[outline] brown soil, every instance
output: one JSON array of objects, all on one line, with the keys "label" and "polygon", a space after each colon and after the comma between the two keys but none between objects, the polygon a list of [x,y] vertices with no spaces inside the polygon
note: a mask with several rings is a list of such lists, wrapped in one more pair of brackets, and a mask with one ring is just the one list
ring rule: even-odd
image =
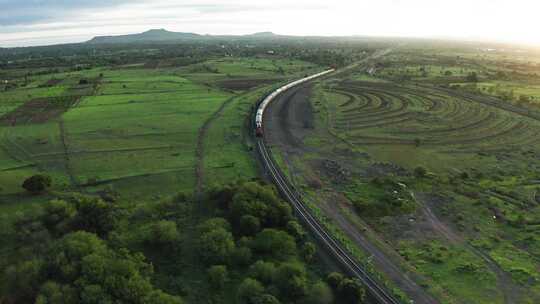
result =
[{"label": "brown soil", "polygon": [[81,96],[61,96],[63,97],[41,98],[32,99],[10,112],[0,117],[0,125],[10,125],[12,126],[24,124],[34,124],[43,123],[60,116],[72,106],[77,103]]},{"label": "brown soil", "polygon": [[39,87],[51,87],[55,86],[63,81],[63,79],[49,79],[43,84],[39,85]]},{"label": "brown soil", "polygon": [[[278,147],[286,160],[293,156],[300,157],[306,152],[310,152],[312,148],[304,146],[303,139],[311,132],[314,118],[310,100],[310,86],[302,86],[297,88],[289,90],[274,101],[265,114],[265,138],[271,146]],[[398,264],[383,250],[369,240],[357,226],[348,219],[344,209],[335,204],[338,200],[334,198],[325,200],[325,203],[321,205],[324,214],[335,223],[354,242],[367,253],[371,255],[375,268],[384,273],[398,286],[403,290],[417,303],[438,303],[426,291],[415,282],[416,275],[404,272]],[[333,175],[336,168],[338,171],[345,166],[343,162],[337,162],[335,155],[324,155],[325,159],[331,163],[330,167],[336,167],[335,169],[325,167],[321,162],[308,162],[313,172],[325,171]],[[298,172],[305,171],[295,167],[293,162],[287,162],[290,171]],[[326,154],[321,151],[315,151],[322,154]],[[339,168],[334,165],[339,163]],[[332,189],[324,189],[330,192]],[[394,252],[393,256],[399,256]]]}]

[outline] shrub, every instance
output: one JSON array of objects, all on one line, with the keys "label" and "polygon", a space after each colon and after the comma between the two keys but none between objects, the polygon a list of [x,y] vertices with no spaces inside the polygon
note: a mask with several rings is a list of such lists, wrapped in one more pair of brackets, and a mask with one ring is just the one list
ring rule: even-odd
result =
[{"label": "shrub", "polygon": [[417,178],[421,178],[426,177],[428,172],[427,169],[421,166],[419,166],[414,169],[414,174]]},{"label": "shrub", "polygon": [[201,235],[199,242],[200,257],[206,262],[210,264],[225,263],[233,253],[235,249],[234,239],[231,233],[222,228],[217,228]]},{"label": "shrub", "polygon": [[257,298],[263,296],[264,288],[261,283],[256,280],[248,278],[242,282],[238,288],[237,293],[237,297],[238,303],[243,304],[250,304],[255,302]]},{"label": "shrub", "polygon": [[47,175],[38,174],[32,176],[28,178],[23,182],[22,187],[29,192],[33,194],[37,194],[42,192],[44,191],[51,186],[52,182],[51,178]]},{"label": "shrub", "polygon": [[215,288],[220,289],[222,289],[228,279],[228,274],[227,267],[224,265],[214,265],[208,269],[209,280],[211,285]]}]

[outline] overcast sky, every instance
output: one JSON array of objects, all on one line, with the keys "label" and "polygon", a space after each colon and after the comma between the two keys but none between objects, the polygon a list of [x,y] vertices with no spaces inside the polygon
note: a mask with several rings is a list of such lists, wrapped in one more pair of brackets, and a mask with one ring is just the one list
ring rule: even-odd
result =
[{"label": "overcast sky", "polygon": [[0,0],[0,47],[21,46],[85,41],[97,35],[111,35],[141,32],[153,28],[164,28],[172,31],[193,32],[203,34],[245,34],[262,31],[272,31],[279,34],[304,35],[351,35],[461,38],[477,40],[492,40],[540,45],[540,1],[536,0],[362,0],[210,0],[184,0],[180,1],[160,0],[149,1],[138,0]]}]

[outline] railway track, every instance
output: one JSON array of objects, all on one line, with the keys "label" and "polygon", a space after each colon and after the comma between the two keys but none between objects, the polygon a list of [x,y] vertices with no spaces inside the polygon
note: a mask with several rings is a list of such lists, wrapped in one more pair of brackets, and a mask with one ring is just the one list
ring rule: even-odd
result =
[{"label": "railway track", "polygon": [[312,213],[308,207],[304,204],[302,197],[289,182],[277,165],[273,158],[270,150],[267,146],[264,137],[257,139],[257,149],[263,166],[281,194],[292,206],[297,216],[304,224],[309,229],[312,234],[320,243],[350,275],[359,279],[364,285],[371,296],[380,304],[397,304],[402,302],[395,297],[382,283],[375,279],[366,271],[343,245],[330,234]]},{"label": "railway track", "polygon": [[304,204],[301,197],[288,182],[274,161],[268,148],[263,139],[259,139],[257,143],[258,152],[265,168],[283,197],[292,205],[296,214],[304,223],[309,229],[314,237],[319,240],[326,250],[334,256],[341,266],[349,272],[349,274],[359,279],[365,286],[369,293],[378,303],[385,304],[392,304],[403,303],[397,299],[379,282],[371,277],[371,276],[351,255],[342,245],[342,244],[331,235],[326,230],[312,214],[310,210]]}]

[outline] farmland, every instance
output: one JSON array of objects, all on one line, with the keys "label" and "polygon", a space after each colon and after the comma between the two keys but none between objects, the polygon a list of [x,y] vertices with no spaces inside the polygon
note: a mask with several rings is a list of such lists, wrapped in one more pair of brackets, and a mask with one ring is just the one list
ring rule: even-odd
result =
[{"label": "farmland", "polygon": [[[233,169],[222,170],[226,175],[248,179],[256,175],[245,145],[238,138],[244,136],[244,123],[253,103],[264,93],[265,89],[245,94],[245,90],[282,81],[299,73],[304,73],[314,66],[298,61],[279,61],[267,59],[223,59],[178,69],[103,68],[35,77],[28,80],[29,85],[2,93],[2,151],[0,180],[3,186],[2,193],[6,198],[23,196],[20,186],[25,176],[44,170],[53,177],[56,189],[83,190],[90,193],[111,188],[126,197],[157,197],[193,188],[196,182],[195,169],[197,160],[196,153],[199,131],[203,125],[222,104],[228,102],[224,115],[209,126],[212,145],[231,146],[231,154],[221,154],[222,160],[209,159],[208,169],[226,167],[232,163],[227,158],[238,159],[238,172]],[[239,83],[244,79],[258,77],[264,81],[234,90],[222,87],[222,83],[235,79]],[[215,129],[226,134],[213,135]],[[207,73],[207,69],[213,70],[210,78]],[[11,208],[5,202],[1,208]],[[218,169],[215,176],[220,179]],[[282,65],[282,72],[276,68]]]},{"label": "farmland", "polygon": [[[279,85],[328,68],[329,63],[338,65],[337,72],[284,93],[271,104],[265,117],[265,140],[280,168],[301,193],[319,221],[377,278],[401,298],[448,303],[537,303],[540,298],[539,182],[540,118],[540,56],[533,51],[458,44],[391,43],[384,41],[337,41],[300,46],[294,41],[215,44],[140,46],[75,47],[71,56],[47,55],[48,50],[17,50],[0,71],[0,233],[4,241],[0,249],[0,301],[28,302],[64,294],[66,303],[90,291],[84,282],[105,289],[102,300],[123,298],[97,272],[122,282],[121,269],[128,269],[146,299],[162,297],[172,303],[226,303],[266,301],[305,303],[357,303],[365,294],[359,282],[332,272],[337,266],[324,255],[316,255],[316,247],[272,186],[265,185],[257,163],[251,118],[256,102]],[[83,250],[86,255],[67,262],[61,257],[87,243],[93,246]],[[66,270],[92,266],[95,272],[66,273]]]},{"label": "farmland", "polygon": [[[250,182],[259,175],[253,154],[249,116],[256,102],[271,89],[284,82],[321,70],[322,66],[302,60],[264,56],[248,57],[215,57],[176,67],[157,62],[97,67],[2,71],[2,77],[9,79],[0,92],[0,186],[1,234],[4,240],[0,249],[0,301],[24,302],[47,298],[57,282],[21,284],[34,274],[25,267],[45,265],[57,248],[69,251],[70,242],[93,244],[88,253],[108,260],[109,265],[120,263],[135,275],[133,284],[150,284],[155,290],[146,298],[161,303],[200,303],[201,299],[210,303],[235,303],[238,297],[253,297],[293,299],[308,298],[307,290],[320,290],[332,300],[332,291],[321,280],[329,271],[317,263],[308,266],[306,262],[315,259],[315,247],[298,223],[292,217],[290,208],[278,198],[271,187]],[[21,187],[28,178],[41,174],[51,177],[51,187],[36,194]],[[256,204],[261,198],[235,199],[235,192],[241,198],[245,195],[263,195],[267,206],[276,205],[268,217],[255,206],[231,211],[226,205]],[[199,252],[213,252],[199,239],[211,239],[215,234],[225,250],[214,256],[201,257]],[[77,283],[61,284],[63,302],[72,303]],[[288,278],[302,283],[297,294],[285,292]],[[246,218],[252,223],[249,230],[239,224]],[[270,273],[259,279],[257,266]],[[121,279],[112,269],[106,279]],[[149,288],[135,286],[138,293]],[[276,249],[268,246],[280,246],[280,255]],[[60,276],[55,281],[66,280]]]},{"label": "farmland", "polygon": [[[288,101],[277,108],[276,113],[288,113],[287,117],[272,116],[269,139],[285,171],[318,211],[354,241],[358,230],[380,249],[371,253],[374,265],[384,274],[387,261],[391,261],[403,270],[417,274],[416,281],[444,303],[536,303],[540,296],[540,278],[538,274],[538,220],[540,213],[538,198],[538,184],[540,117],[537,104],[539,78],[538,55],[531,51],[496,50],[468,47],[453,47],[451,51],[412,44],[370,61],[352,71],[336,75],[283,99]],[[282,125],[288,126],[290,131],[280,130]],[[393,275],[386,270],[387,277]]]}]

